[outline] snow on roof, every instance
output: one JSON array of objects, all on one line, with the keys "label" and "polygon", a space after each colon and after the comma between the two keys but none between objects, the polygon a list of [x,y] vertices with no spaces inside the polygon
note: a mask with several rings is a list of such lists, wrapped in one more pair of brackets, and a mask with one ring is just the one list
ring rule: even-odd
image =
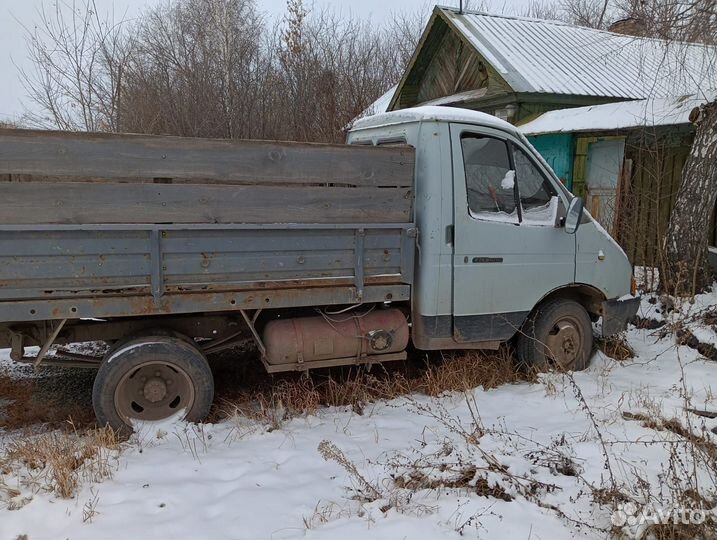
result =
[{"label": "snow on roof", "polygon": [[695,94],[710,88],[717,88],[717,47],[641,38],[581,27],[559,22],[465,11],[461,14],[454,8],[440,7],[442,14],[477,50],[498,72],[516,92],[543,93],[594,96],[604,96],[633,99]]},{"label": "snow on roof", "polygon": [[393,96],[396,90],[398,85],[394,85],[382,95],[361,113],[358,118],[368,117],[377,114],[383,113],[387,111]]},{"label": "snow on roof", "polygon": [[712,91],[710,98],[693,96],[688,96],[630,101],[583,107],[558,110],[547,112],[537,118],[518,127],[519,131],[526,135],[533,135],[553,133],[608,130],[668,125],[688,124],[690,111],[695,107],[717,97],[717,92]]},{"label": "snow on roof", "polygon": [[366,129],[401,123],[428,121],[440,121],[464,123],[491,127],[512,133],[517,133],[517,129],[510,124],[492,115],[466,109],[443,106],[419,106],[375,115],[358,119],[352,126],[353,130]]},{"label": "snow on roof", "polygon": [[483,97],[487,94],[487,88],[482,88],[475,90],[471,90],[451,95],[430,100],[423,103],[420,105],[456,105],[462,103],[479,99]]}]

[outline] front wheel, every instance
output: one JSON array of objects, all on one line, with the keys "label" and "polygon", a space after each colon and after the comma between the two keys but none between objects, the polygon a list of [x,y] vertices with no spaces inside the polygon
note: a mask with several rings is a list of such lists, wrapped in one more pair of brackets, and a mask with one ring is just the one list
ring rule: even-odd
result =
[{"label": "front wheel", "polygon": [[543,371],[553,368],[560,370],[581,370],[587,367],[591,357],[593,341],[591,321],[587,312],[581,304],[573,300],[557,298],[540,304],[527,319],[521,330],[517,339],[517,351],[520,362],[527,367]]},{"label": "front wheel", "polygon": [[177,415],[180,420],[199,421],[208,415],[213,399],[214,387],[212,374],[204,354],[188,340],[161,334],[131,339],[115,347],[109,352],[99,368],[93,387],[93,406],[100,425],[108,425],[117,430],[132,430],[136,421],[158,421]]}]

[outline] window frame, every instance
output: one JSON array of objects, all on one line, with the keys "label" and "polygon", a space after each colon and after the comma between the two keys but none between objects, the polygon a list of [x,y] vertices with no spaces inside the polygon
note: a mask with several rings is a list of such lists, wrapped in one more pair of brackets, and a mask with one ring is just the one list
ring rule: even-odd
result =
[{"label": "window frame", "polygon": [[[518,219],[516,225],[523,225],[524,219],[524,213],[520,198],[520,179],[515,168],[514,152],[516,148],[521,151],[554,193],[550,197],[557,197],[559,204],[566,208],[573,196],[552,173],[552,169],[546,169],[539,156],[534,155],[534,150],[517,136],[512,136],[511,134],[491,129],[481,130],[479,126],[472,126],[464,125],[461,130],[459,144],[464,174],[464,188],[466,192],[466,207],[469,218],[475,221],[492,221],[472,216],[470,205],[467,198],[468,182],[465,158],[462,141],[465,137],[497,139],[507,145],[509,163],[511,170],[515,171],[515,184],[513,190],[513,194]],[[558,219],[555,226],[559,226]]]},{"label": "window frame", "polygon": [[[532,155],[528,152],[526,148],[522,147],[511,140],[507,140],[511,149],[510,155],[512,166],[515,166],[513,153],[517,150],[522,152],[528,161],[539,174],[543,181],[541,186],[543,186],[547,183],[552,190],[553,194],[549,194],[551,199],[556,196],[560,201],[559,191],[549,177],[538,164]],[[516,180],[516,184],[519,192],[520,188],[520,178],[517,169],[514,168]],[[518,205],[521,209],[522,214],[522,201],[519,197]]]},{"label": "window frame", "polygon": [[[515,172],[515,165],[512,150],[512,146],[513,142],[509,139],[494,135],[466,129],[461,131],[460,138],[461,159],[463,163],[464,179],[464,184],[466,192],[466,203],[469,217],[474,220],[479,221],[491,221],[489,220],[482,220],[473,216],[468,197],[468,178],[465,155],[463,144],[464,138],[476,138],[474,139],[487,138],[497,140],[501,142],[505,145],[510,169]],[[520,199],[517,175],[513,187],[513,197],[518,219],[516,225],[522,224],[522,208],[520,204]]]}]

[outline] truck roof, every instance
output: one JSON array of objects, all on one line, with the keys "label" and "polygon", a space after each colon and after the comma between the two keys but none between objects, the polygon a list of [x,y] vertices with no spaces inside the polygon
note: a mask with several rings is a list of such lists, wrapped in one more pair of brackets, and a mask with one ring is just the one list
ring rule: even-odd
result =
[{"label": "truck roof", "polygon": [[517,134],[516,128],[507,122],[488,114],[461,108],[442,106],[419,106],[416,107],[378,114],[356,120],[351,128],[352,131],[405,123],[427,121],[457,122],[484,126],[498,129],[512,133]]}]

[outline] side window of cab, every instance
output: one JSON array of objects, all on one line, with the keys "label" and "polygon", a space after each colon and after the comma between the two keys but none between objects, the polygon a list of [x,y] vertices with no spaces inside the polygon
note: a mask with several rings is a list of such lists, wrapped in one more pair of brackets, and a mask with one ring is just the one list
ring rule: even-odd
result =
[{"label": "side window of cab", "polygon": [[471,216],[477,219],[496,220],[503,220],[517,223],[516,201],[514,177],[515,173],[511,164],[508,144],[503,140],[487,136],[472,134],[464,134],[461,138],[466,184],[468,207]]},{"label": "side window of cab", "polygon": [[461,143],[466,181],[468,211],[474,219],[489,221],[498,221],[529,226],[556,226],[559,204],[557,191],[527,153],[520,147],[515,144],[496,137],[470,133],[464,133],[461,137]]}]

